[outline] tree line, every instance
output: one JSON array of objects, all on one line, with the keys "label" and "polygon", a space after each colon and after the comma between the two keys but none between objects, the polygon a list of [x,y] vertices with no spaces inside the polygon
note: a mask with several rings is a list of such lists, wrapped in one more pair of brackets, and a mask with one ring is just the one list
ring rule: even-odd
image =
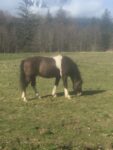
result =
[{"label": "tree line", "polygon": [[0,11],[0,52],[4,53],[11,52],[46,52],[51,51],[49,52],[60,51],[102,51],[113,50],[113,22],[112,17],[109,11],[107,9],[100,18],[95,17],[89,18],[77,18],[70,16],[68,12],[67,12],[61,8],[58,10],[55,16],[52,16],[49,10],[45,16],[37,14],[32,14],[29,10],[29,8],[25,0],[22,1],[24,2],[20,4],[19,9],[19,15],[18,17],[14,16],[2,11]]}]

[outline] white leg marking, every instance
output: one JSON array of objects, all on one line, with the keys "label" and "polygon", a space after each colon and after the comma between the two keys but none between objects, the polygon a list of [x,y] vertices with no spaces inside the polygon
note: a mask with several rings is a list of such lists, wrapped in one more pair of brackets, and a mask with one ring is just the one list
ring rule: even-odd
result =
[{"label": "white leg marking", "polygon": [[22,96],[21,96],[24,102],[27,102],[26,95],[24,91],[22,92]]},{"label": "white leg marking", "polygon": [[63,56],[59,55],[52,58],[54,59],[56,63],[56,67],[60,70],[60,76],[62,76],[62,66],[61,65],[62,61],[62,57]]},{"label": "white leg marking", "polygon": [[56,97],[56,90],[57,86],[55,85],[53,88],[52,92],[52,96]]},{"label": "white leg marking", "polygon": [[36,98],[37,96],[40,100],[41,97],[38,92],[34,94],[36,95]]},{"label": "white leg marking", "polygon": [[66,98],[71,99],[70,95],[69,94],[67,89],[65,87],[64,89],[64,93]]}]

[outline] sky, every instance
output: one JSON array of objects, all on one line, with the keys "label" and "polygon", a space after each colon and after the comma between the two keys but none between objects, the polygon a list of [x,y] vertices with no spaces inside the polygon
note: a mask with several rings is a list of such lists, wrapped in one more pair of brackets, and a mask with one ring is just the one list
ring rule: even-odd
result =
[{"label": "sky", "polygon": [[[70,14],[72,14],[74,16],[84,17],[88,17],[97,16],[97,17],[102,15],[105,9],[108,9],[111,13],[112,17],[113,15],[113,0],[70,0],[70,2],[65,4],[63,8],[70,12]],[[10,12],[12,14],[16,14],[18,10],[17,9],[19,5],[19,2],[21,2],[21,0],[0,0],[0,10],[7,11],[5,12]],[[50,1],[50,7],[51,12],[55,12],[53,11],[57,9],[55,8],[58,8],[58,4],[56,5],[55,3],[51,3],[54,0],[47,0]],[[35,8],[34,9],[35,11]]]}]

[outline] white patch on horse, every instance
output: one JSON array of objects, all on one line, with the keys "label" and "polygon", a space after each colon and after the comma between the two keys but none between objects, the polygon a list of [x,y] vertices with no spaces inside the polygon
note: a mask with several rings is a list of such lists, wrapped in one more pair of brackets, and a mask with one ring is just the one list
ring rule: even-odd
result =
[{"label": "white patch on horse", "polygon": [[71,98],[68,92],[67,88],[64,88],[64,93],[66,98],[71,99]]},{"label": "white patch on horse", "polygon": [[56,67],[60,70],[60,76],[62,76],[62,66],[61,65],[62,61],[62,57],[63,56],[59,55],[52,58],[54,59],[56,63]]},{"label": "white patch on horse", "polygon": [[55,85],[53,88],[52,92],[52,96],[55,97],[56,97],[56,90],[57,86]]},{"label": "white patch on horse", "polygon": [[27,102],[26,95],[24,91],[22,92],[22,96],[21,96],[24,102]]}]

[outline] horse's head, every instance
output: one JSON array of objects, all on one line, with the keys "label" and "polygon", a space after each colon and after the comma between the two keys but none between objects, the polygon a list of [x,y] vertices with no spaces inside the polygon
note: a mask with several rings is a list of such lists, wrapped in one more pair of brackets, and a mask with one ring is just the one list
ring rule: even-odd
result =
[{"label": "horse's head", "polygon": [[81,96],[82,94],[82,80],[78,80],[77,82],[76,79],[73,83],[73,89],[75,94],[77,94],[77,96]]}]

